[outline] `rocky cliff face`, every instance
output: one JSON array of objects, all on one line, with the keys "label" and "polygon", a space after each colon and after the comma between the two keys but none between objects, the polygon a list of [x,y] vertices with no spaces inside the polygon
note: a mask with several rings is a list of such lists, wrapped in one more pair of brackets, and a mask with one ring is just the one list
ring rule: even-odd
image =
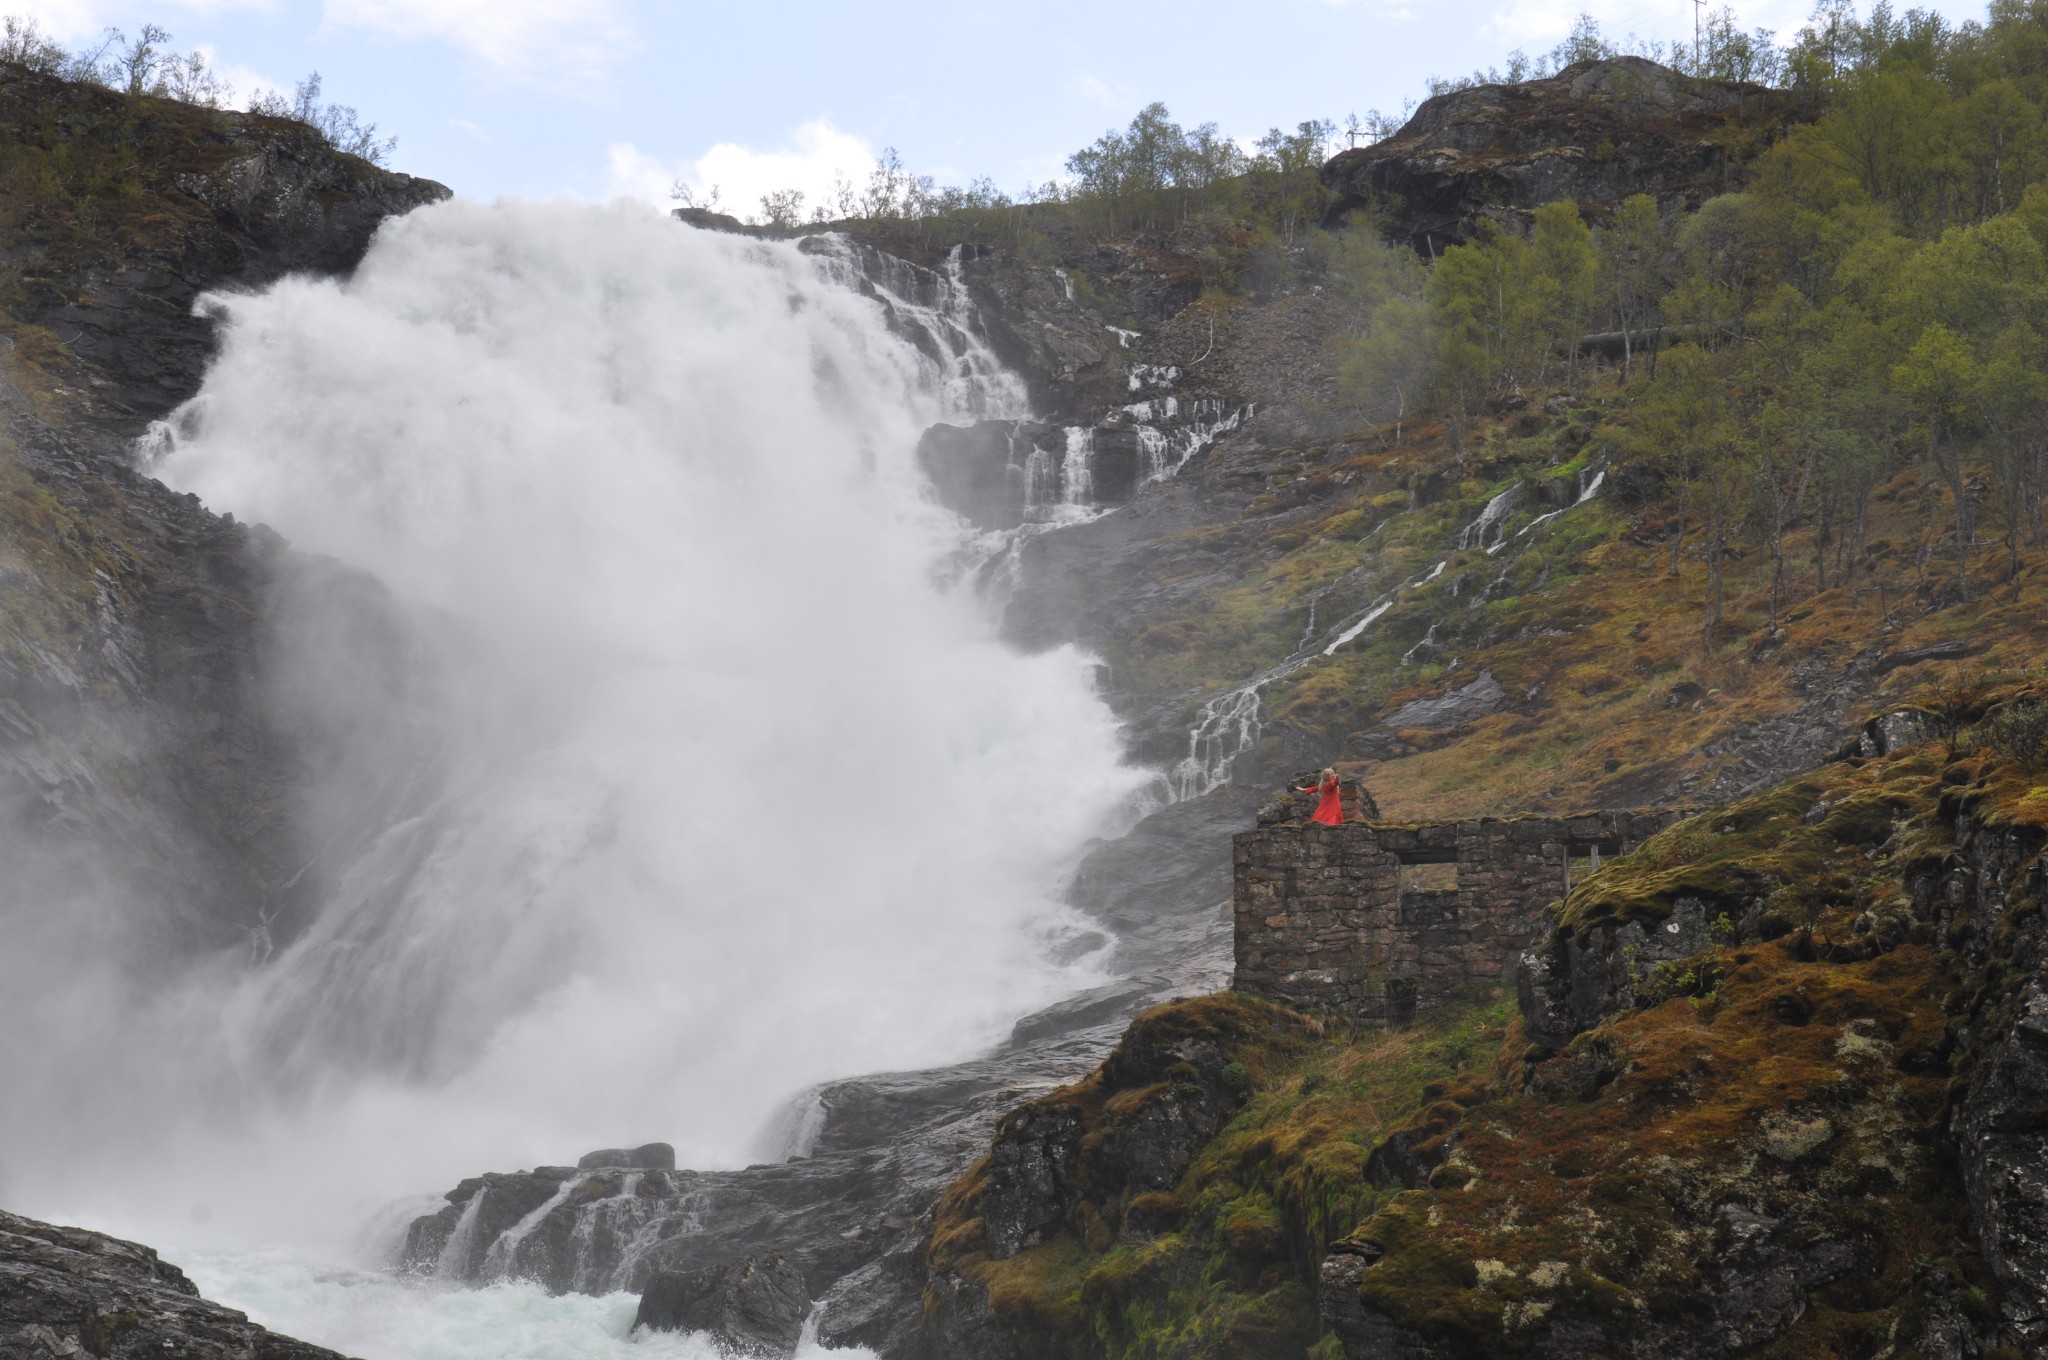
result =
[{"label": "rocky cliff face", "polygon": [[1987,749],[1957,756],[1907,724],[1872,722],[1865,749],[1759,797],[1704,815],[1592,878],[1561,905],[1556,932],[1526,959],[1520,992],[1527,1046],[1492,1098],[1438,1132],[1434,1156],[1407,1169],[1408,1190],[1334,1248],[1322,1267],[1324,1320],[1351,1356],[1459,1354],[1495,1338],[1515,1355],[1733,1356],[1770,1344],[1785,1354],[1851,1354],[1871,1347],[1933,1357],[2039,1353],[2048,1328],[2041,1304],[2040,1188],[2048,1168],[2037,1017],[2043,954],[2040,854],[2048,837],[2031,805],[2033,776]]},{"label": "rocky cliff face", "polygon": [[288,272],[346,273],[360,257],[371,235],[385,218],[449,196],[446,187],[336,153],[310,128],[289,121],[128,96],[0,64],[0,172],[10,189],[0,216],[14,270],[0,293],[0,304],[17,325],[40,329],[82,369],[90,398],[67,403],[73,418],[127,437],[195,391],[212,348],[210,323],[191,314],[196,297],[209,289],[255,289]]},{"label": "rocky cliff face", "polygon": [[291,555],[277,536],[212,513],[139,472],[127,439],[195,390],[213,345],[211,321],[191,311],[203,290],[258,286],[292,270],[346,271],[385,217],[447,196],[447,189],[335,153],[302,125],[123,96],[0,65],[0,171],[9,189],[0,214],[14,267],[0,290],[0,567],[0,806],[21,901],[82,923],[95,911],[119,911],[143,926],[132,965],[143,968],[245,942],[259,957],[294,929],[309,847],[294,842],[290,812],[324,738],[276,708],[258,678],[297,591],[352,595],[366,644],[387,625],[376,589]]},{"label": "rocky cliff face", "polygon": [[1482,223],[1525,228],[1531,210],[1556,199],[1573,199],[1595,221],[1632,194],[1650,194],[1663,206],[1695,207],[1705,198],[1737,187],[1741,167],[1790,122],[1818,112],[1790,93],[1742,83],[1689,77],[1642,58],[1624,57],[1578,63],[1550,78],[1513,85],[1484,85],[1432,97],[1392,138],[1341,153],[1325,166],[1321,177],[1333,196],[1328,219],[1335,222],[1368,205],[1385,213],[1392,232],[1427,254],[1470,238]]}]

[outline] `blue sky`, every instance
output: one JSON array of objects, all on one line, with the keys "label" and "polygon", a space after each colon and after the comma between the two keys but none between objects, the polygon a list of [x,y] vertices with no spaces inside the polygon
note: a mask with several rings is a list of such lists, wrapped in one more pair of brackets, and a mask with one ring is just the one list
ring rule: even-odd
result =
[{"label": "blue sky", "polygon": [[[1691,0],[1266,0],[1262,3],[1042,0],[1030,6],[971,0],[901,0],[887,4],[660,4],[636,0],[7,0],[0,11],[36,17],[46,31],[75,44],[110,24],[132,32],[149,20],[171,31],[176,49],[201,48],[243,92],[321,71],[327,94],[400,138],[394,166],[438,179],[465,195],[604,199],[623,193],[660,201],[675,178],[720,186],[723,205],[749,213],[767,187],[823,188],[836,172],[858,176],[880,147],[895,146],[908,167],[950,183],[985,174],[1010,192],[1059,174],[1064,155],[1158,99],[1183,123],[1213,122],[1240,139],[1315,116],[1337,119],[1421,97],[1425,78],[1500,62],[1511,48],[1546,51],[1586,8],[1611,36],[1677,37],[1692,32]],[[1806,0],[1747,0],[1732,6],[1740,23],[1792,32],[1806,15]],[[1982,4],[1939,0],[1931,6],[1957,19],[1980,16]]]}]

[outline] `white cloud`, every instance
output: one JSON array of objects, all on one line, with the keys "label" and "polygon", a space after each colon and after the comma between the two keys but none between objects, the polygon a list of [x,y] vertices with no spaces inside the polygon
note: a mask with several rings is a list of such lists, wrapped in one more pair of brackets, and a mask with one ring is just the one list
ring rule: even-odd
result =
[{"label": "white cloud", "polygon": [[1402,21],[1412,21],[1414,16],[1411,10],[1393,0],[1299,0],[1306,3],[1317,4],[1334,9],[1345,9],[1356,8],[1365,10],[1380,18]]},{"label": "white cloud", "polygon": [[1483,37],[1509,45],[1535,50],[1546,50],[1568,35],[1573,22],[1587,8],[1582,0],[1513,0],[1510,4],[1492,13],[1481,26],[1479,32]]},{"label": "white cloud", "polygon": [[1109,82],[1089,71],[1078,75],[1070,82],[1073,92],[1083,100],[1114,111],[1130,111],[1137,107],[1129,87]]},{"label": "white cloud", "polygon": [[7,6],[7,14],[34,21],[45,36],[75,46],[82,39],[96,36],[104,23],[97,6],[85,0],[18,0]]},{"label": "white cloud", "polygon": [[865,185],[876,160],[876,149],[864,139],[836,128],[828,119],[817,119],[797,127],[783,146],[764,151],[734,143],[719,143],[693,160],[666,161],[625,142],[609,147],[610,194],[669,204],[671,186],[679,180],[690,185],[699,202],[708,198],[714,186],[718,192],[717,209],[745,218],[760,216],[760,198],[769,192],[795,188],[805,193],[804,210],[830,200],[836,180],[843,180],[857,189]]},{"label": "white cloud", "polygon": [[[8,0],[4,7],[8,15],[35,20],[45,35],[75,48],[89,39],[96,40],[104,28],[115,22],[110,12],[113,7],[90,0]],[[277,8],[278,0],[175,0],[176,9],[208,18],[236,10],[272,11]],[[177,35],[176,15],[159,13],[149,17],[172,31],[174,40]],[[142,21],[117,25],[132,33]]]},{"label": "white cloud", "polygon": [[228,86],[228,93],[222,101],[232,108],[244,108],[259,90],[277,90],[287,95],[291,94],[295,82],[276,80],[241,64],[220,62],[217,49],[213,44],[197,44],[194,49],[205,59],[208,69]]},{"label": "white cloud", "polygon": [[604,77],[618,49],[631,35],[613,0],[326,0],[324,15],[327,22],[405,40],[443,40],[499,71],[552,84],[586,84]]}]

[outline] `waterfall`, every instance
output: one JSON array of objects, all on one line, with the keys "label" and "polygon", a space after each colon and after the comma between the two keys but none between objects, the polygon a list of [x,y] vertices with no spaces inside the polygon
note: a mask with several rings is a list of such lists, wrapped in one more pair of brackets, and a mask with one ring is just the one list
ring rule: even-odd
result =
[{"label": "waterfall", "polygon": [[1483,508],[1480,515],[1460,532],[1458,548],[1477,546],[1484,547],[1489,554],[1497,552],[1504,542],[1504,522],[1519,501],[1522,493],[1521,483],[1517,482],[1491,498]]},{"label": "waterfall", "polygon": [[1069,426],[1064,431],[1065,447],[1060,476],[1063,502],[1074,506],[1087,506],[1093,499],[1093,478],[1094,430],[1084,426]]},{"label": "waterfall", "polygon": [[822,261],[829,278],[855,291],[868,291],[885,304],[887,322],[934,362],[946,419],[1006,419],[1024,415],[1030,403],[1021,377],[1001,363],[992,350],[964,277],[964,246],[955,244],[938,272],[852,241],[839,232],[805,239],[800,248]]},{"label": "waterfall", "polygon": [[642,208],[449,202],[387,223],[349,280],[284,279],[263,293],[209,298],[222,346],[199,394],[155,433],[153,472],[373,584],[391,619],[382,642],[308,598],[283,611],[265,675],[278,712],[306,737],[301,841],[317,907],[253,967],[240,953],[140,989],[92,964],[92,940],[53,944],[30,961],[34,1010],[80,1019],[0,1047],[0,1134],[16,1208],[77,1214],[114,1201],[140,1234],[210,1203],[210,1233],[240,1241],[294,1240],[354,1221],[370,1204],[492,1166],[555,1164],[588,1148],[662,1138],[700,1167],[744,1163],[762,1123],[797,1091],[833,1076],[954,1061],[1002,1038],[1018,1015],[1101,978],[1089,958],[1063,963],[1082,926],[1057,899],[1063,868],[1138,786],[1086,657],[1068,648],[1024,658],[1001,646],[972,597],[930,585],[963,531],[925,499],[912,449],[928,423],[1018,411],[1022,388],[986,354],[957,270],[898,268],[836,240],[792,246],[689,230]]}]

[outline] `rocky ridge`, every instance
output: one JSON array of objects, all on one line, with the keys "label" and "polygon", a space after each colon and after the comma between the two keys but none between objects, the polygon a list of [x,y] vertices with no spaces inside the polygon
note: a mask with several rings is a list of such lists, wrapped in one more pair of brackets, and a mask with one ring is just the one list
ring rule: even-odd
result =
[{"label": "rocky ridge", "polygon": [[1641,57],[1616,57],[1575,63],[1551,77],[1509,85],[1480,85],[1428,98],[1398,132],[1381,142],[1340,152],[1321,171],[1332,198],[1326,220],[1334,223],[1361,209],[1383,213],[1392,233],[1427,254],[1467,240],[1484,224],[1525,230],[1531,211],[1548,202],[1571,198],[1595,221],[1632,194],[1650,194],[1663,209],[1695,208],[1706,198],[1738,187],[1742,167],[1791,122],[1816,115],[1817,107],[1796,94],[1740,82],[1689,77]]},{"label": "rocky ridge", "polygon": [[0,1212],[0,1354],[15,1360],[67,1360],[87,1356],[116,1360],[173,1355],[200,1360],[340,1360],[335,1352],[282,1337],[250,1322],[245,1314],[204,1300],[181,1270],[161,1260],[153,1249],[82,1229],[56,1226]]}]

